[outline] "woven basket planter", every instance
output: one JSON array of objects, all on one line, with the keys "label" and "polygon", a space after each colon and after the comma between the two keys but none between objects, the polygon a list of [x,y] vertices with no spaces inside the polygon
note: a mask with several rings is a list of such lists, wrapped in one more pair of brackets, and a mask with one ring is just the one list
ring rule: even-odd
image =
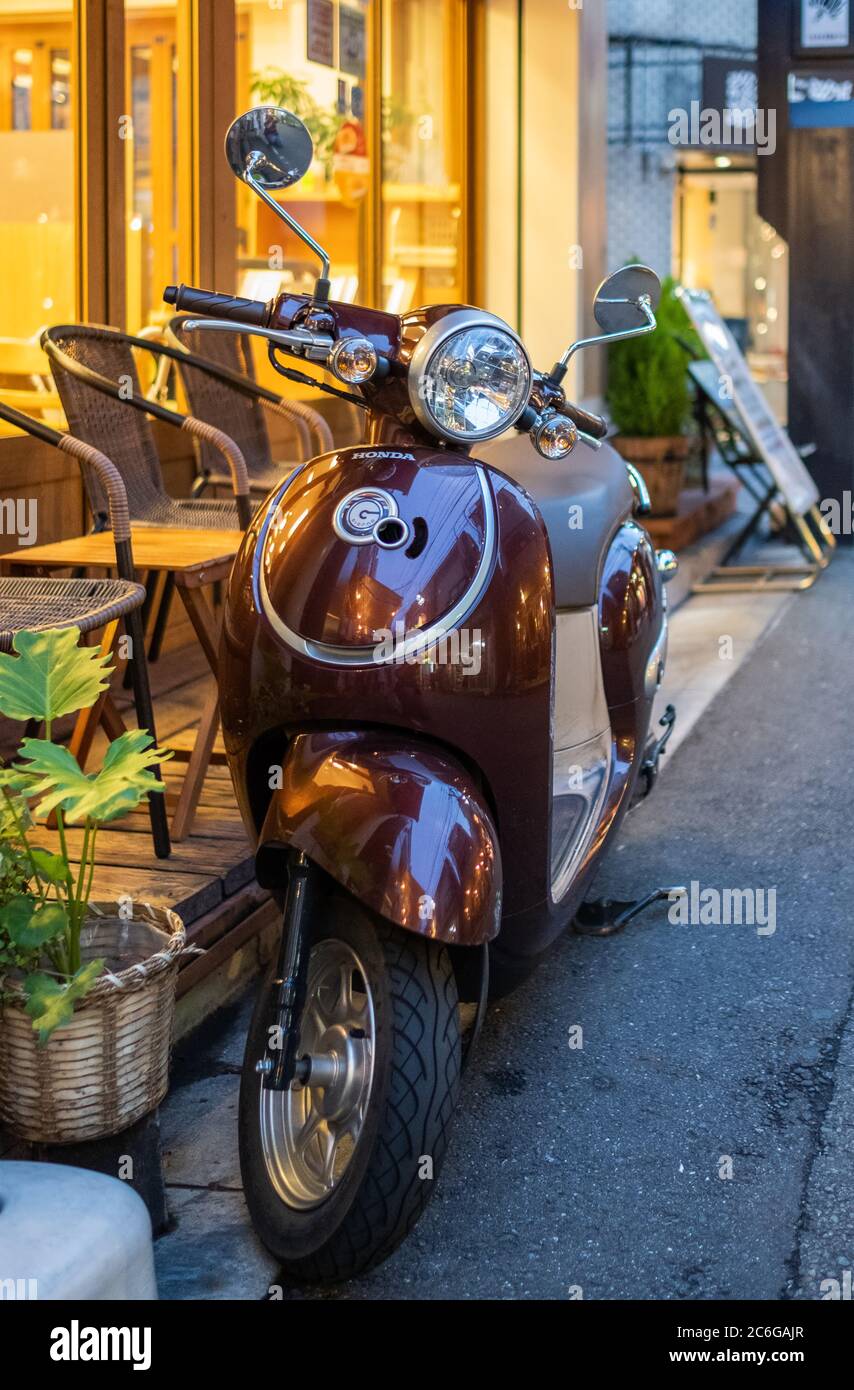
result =
[{"label": "woven basket planter", "polygon": [[45,1046],[39,1046],[32,1021],[23,1006],[23,992],[10,980],[6,982],[7,997],[0,1016],[0,1118],[17,1137],[33,1142],[60,1144],[95,1139],[120,1132],[156,1107],[167,1091],[178,962],[186,949],[183,922],[170,910],[134,902],[131,918],[121,916],[119,903],[91,903],[81,936],[81,955],[84,961],[104,956],[108,973],[100,978],[75,1010],[72,1020],[56,1029]]},{"label": "woven basket planter", "polygon": [[651,504],[651,514],[655,516],[670,516],[676,513],[684,479],[685,465],[693,447],[692,439],[684,436],[653,438],[617,436],[611,441],[620,454],[639,469],[648,488]]}]

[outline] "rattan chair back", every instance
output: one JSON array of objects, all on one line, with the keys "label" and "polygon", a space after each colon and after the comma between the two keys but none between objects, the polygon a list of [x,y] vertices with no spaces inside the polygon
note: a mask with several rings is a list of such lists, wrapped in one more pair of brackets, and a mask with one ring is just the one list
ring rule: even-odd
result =
[{"label": "rattan chair back", "polygon": [[[158,354],[158,345],[99,325],[66,325],[47,328],[42,338],[71,431],[76,437],[108,452],[124,478],[132,521],[156,525],[221,529],[247,526],[250,516],[249,491],[243,454],[233,441],[214,426],[190,416],[183,416],[143,397],[135,363],[134,348]],[[218,452],[231,472],[236,500],[176,499],[166,491],[151,422],[151,416],[188,431],[206,447]],[[84,471],[87,493],[95,518],[103,517],[104,499],[90,471]]]},{"label": "rattan chair back", "polygon": [[[188,361],[177,364],[190,413],[227,433],[237,444],[246,460],[250,483],[270,473],[274,465],[264,409],[259,399],[232,386],[228,382],[194,366]],[[169,333],[172,340],[190,353],[250,381],[254,380],[250,347],[245,335],[185,330],[181,315],[170,320]],[[203,442],[199,446],[199,472],[210,475],[221,470],[222,464],[217,452]]]},{"label": "rattan chair back", "polygon": [[[65,368],[54,356],[51,360],[52,372],[72,434],[107,453],[119,470],[126,488],[130,513],[134,519],[153,517],[169,499],[163,483],[161,467],[150,420],[140,412],[128,408],[126,402],[111,398]],[[142,394],[132,350],[120,334],[88,324],[47,329],[47,338],[69,359],[123,386],[130,392]],[[96,519],[106,516],[106,500],[98,481],[89,468],[83,463],[84,480],[91,509]]]}]

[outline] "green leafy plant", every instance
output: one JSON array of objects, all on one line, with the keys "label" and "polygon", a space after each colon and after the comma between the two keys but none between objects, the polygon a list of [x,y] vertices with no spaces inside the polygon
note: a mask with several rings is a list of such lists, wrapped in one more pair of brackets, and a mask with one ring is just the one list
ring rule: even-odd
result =
[{"label": "green leafy plant", "polygon": [[334,143],[343,120],[336,108],[321,107],[312,96],[307,82],[297,79],[280,69],[268,68],[262,72],[251,74],[251,91],[261,104],[270,105],[289,110],[303,122],[312,137],[316,156],[323,164],[327,180],[331,177],[332,160]]},{"label": "green leafy plant", "polygon": [[[43,1044],[56,1027],[72,1018],[75,1003],[82,999],[105,968],[103,959],[82,963],[80,941],[92,888],[98,827],[134,810],[150,793],[164,790],[152,769],[165,760],[145,731],[126,731],[109,745],[100,770],[88,775],[65,746],[52,742],[52,726],[61,716],[92,706],[108,684],[111,662],[94,648],[79,647],[79,630],[69,629],[18,633],[13,641],[14,654],[0,652],[0,712],[15,720],[34,720],[44,724],[46,738],[23,738],[14,764],[0,768],[0,977],[16,976],[22,982],[27,1010]],[[58,844],[54,852],[32,842],[36,822],[54,814]],[[66,830],[71,825],[83,827],[79,863],[70,858]]]},{"label": "green leafy plant", "polygon": [[670,276],[663,282],[660,302],[656,312],[658,328],[647,336],[614,344],[609,348],[607,401],[612,419],[621,435],[646,438],[668,438],[681,435],[687,428],[691,412],[691,398],[687,370],[689,355],[683,343],[689,345],[700,355],[704,355],[700,342],[680,301],[675,294],[676,282]]}]

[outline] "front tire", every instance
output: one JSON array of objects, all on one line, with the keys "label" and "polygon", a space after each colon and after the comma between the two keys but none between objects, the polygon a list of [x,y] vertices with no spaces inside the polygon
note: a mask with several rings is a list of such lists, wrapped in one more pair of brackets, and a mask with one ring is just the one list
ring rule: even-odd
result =
[{"label": "front tire", "polygon": [[311,924],[307,989],[299,1051],[325,1058],[330,1084],[275,1092],[264,1088],[255,1067],[265,1050],[272,972],[260,990],[248,1036],[242,1075],[239,1120],[241,1169],[245,1195],[256,1231],[292,1280],[334,1282],[362,1273],[388,1256],[411,1229],[428,1201],[439,1172],[458,1095],[461,1052],[457,990],[449,952],[439,943],[405,932],[366,912],[353,899],[334,896],[322,904],[323,921]]}]

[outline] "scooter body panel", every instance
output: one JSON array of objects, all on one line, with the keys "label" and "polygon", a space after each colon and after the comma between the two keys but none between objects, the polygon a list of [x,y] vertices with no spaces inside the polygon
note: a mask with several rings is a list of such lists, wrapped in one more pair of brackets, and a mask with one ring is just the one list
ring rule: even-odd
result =
[{"label": "scooter body panel", "polygon": [[394,732],[362,731],[300,733],[290,741],[283,766],[281,787],[274,792],[260,835],[256,859],[259,883],[270,888],[283,887],[284,846],[301,850],[360,901],[401,928],[454,945],[479,946],[490,940],[499,930],[501,910],[501,860],[497,837],[489,812],[471,778],[451,757]]},{"label": "scooter body panel", "polygon": [[[241,812],[256,840],[264,826],[276,779],[292,738],[313,732],[393,732],[403,745],[413,740],[451,758],[467,774],[494,823],[507,873],[504,889],[500,947],[514,956],[537,956],[562,931],[583,896],[599,853],[628,803],[652,706],[645,693],[646,666],[662,625],[661,592],[651,544],[642,529],[629,522],[619,529],[602,561],[598,617],[602,691],[583,695],[600,723],[602,694],[608,707],[611,745],[607,781],[576,864],[556,899],[553,849],[555,692],[560,684],[565,709],[574,677],[557,679],[557,663],[574,665],[573,651],[557,650],[551,554],[544,523],[531,497],[510,478],[459,453],[411,444],[405,448],[363,446],[335,451],[303,466],[258,510],[235,563],[226,602],[221,663],[221,707],[225,742]],[[390,552],[338,533],[349,497],[383,492],[417,543]],[[588,687],[592,671],[589,634],[578,662],[577,680]],[[431,633],[439,637],[432,649],[423,645]],[[384,648],[374,634],[391,634]]]}]

